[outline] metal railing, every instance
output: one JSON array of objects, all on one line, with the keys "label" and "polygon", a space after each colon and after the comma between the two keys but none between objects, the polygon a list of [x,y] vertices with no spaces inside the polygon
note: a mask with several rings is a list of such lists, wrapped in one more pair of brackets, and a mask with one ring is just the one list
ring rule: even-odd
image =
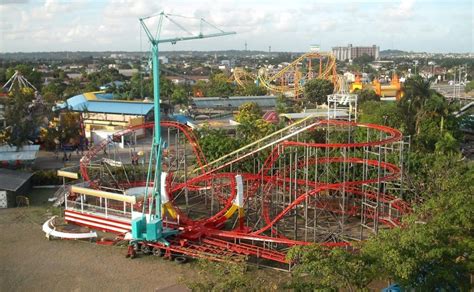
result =
[{"label": "metal railing", "polygon": [[106,218],[112,217],[110,218],[127,219],[131,219],[132,215],[130,211],[124,210],[119,210],[106,207],[96,206],[98,205],[93,205],[78,201],[67,200],[66,205],[66,210],[71,210],[82,213],[87,214],[102,216]]}]

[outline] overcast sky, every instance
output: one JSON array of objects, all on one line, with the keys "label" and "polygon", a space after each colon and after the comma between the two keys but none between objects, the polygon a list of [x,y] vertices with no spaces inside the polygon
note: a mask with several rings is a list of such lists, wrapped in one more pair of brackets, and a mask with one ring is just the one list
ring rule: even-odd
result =
[{"label": "overcast sky", "polygon": [[[182,42],[175,45],[165,44],[160,46],[160,50],[211,50],[244,49],[246,41],[249,50],[268,50],[270,45],[273,51],[308,51],[311,44],[319,44],[322,50],[329,50],[332,46],[359,45],[379,45],[381,49],[398,49],[410,51],[445,52],[473,52],[473,0],[365,0],[355,1],[333,0],[195,0],[70,0],[66,1],[52,0],[41,1],[27,0],[0,0],[0,52],[65,51],[95,51],[116,50],[135,51],[146,50],[148,46],[139,25],[138,18],[164,11],[171,14],[203,18],[225,31],[237,31],[237,35],[202,40]],[[188,32],[183,31],[169,21],[164,21],[162,36],[188,36]],[[190,18],[172,17],[191,33],[199,32],[199,20]],[[156,31],[157,17],[146,22],[152,31]],[[217,32],[209,27],[204,26],[203,33]]]}]

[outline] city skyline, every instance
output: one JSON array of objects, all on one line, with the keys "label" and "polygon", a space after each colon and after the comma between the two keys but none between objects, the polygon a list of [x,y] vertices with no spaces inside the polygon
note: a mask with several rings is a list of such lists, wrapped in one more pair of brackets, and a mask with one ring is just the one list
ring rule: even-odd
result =
[{"label": "city skyline", "polygon": [[[211,23],[226,31],[236,31],[237,35],[220,38],[179,43],[175,46],[164,44],[159,47],[164,51],[196,50],[201,51],[226,50],[244,50],[246,43],[248,50],[268,51],[269,47],[274,51],[308,51],[311,45],[318,44],[323,51],[330,51],[333,46],[345,46],[350,43],[356,46],[369,46],[376,44],[381,50],[394,49],[409,51],[443,53],[468,53],[473,51],[473,5],[471,1],[456,1],[456,6],[447,1],[425,1],[403,0],[399,1],[367,0],[352,2],[339,0],[333,1],[321,0],[308,4],[303,1],[260,1],[256,4],[249,1],[220,1],[216,3],[207,0],[197,3],[189,1],[163,1],[161,5],[143,0],[133,1],[129,0],[91,1],[87,0],[57,1],[0,0],[0,52],[73,51],[147,51],[148,47],[144,33],[140,31],[138,18],[162,11],[173,14],[198,17],[203,17]],[[198,21],[177,17],[180,24],[195,34],[199,31]],[[170,23],[164,23],[163,36],[187,35],[186,31],[179,31]],[[149,27],[156,27],[156,18],[148,22]]]}]

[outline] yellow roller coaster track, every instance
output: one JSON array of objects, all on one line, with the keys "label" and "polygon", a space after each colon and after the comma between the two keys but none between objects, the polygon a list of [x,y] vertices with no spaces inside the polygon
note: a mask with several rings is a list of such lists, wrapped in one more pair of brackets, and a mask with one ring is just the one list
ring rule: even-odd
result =
[{"label": "yellow roller coaster track", "polygon": [[[287,96],[297,98],[303,94],[304,88],[304,83],[309,80],[316,79],[324,79],[329,80],[333,83],[335,92],[339,92],[343,86],[343,77],[336,74],[336,59],[332,53],[324,52],[310,52],[302,55],[273,75],[269,74],[268,69],[264,68],[260,69],[257,75],[240,67],[234,68],[233,73],[229,79],[229,82],[232,82],[241,87],[244,88],[256,82],[268,89],[272,93],[277,94],[281,93]],[[319,70],[315,70],[314,65],[314,60],[318,60],[318,62]],[[306,62],[305,66],[306,72],[301,71],[304,62]],[[290,78],[293,82],[289,82]]]},{"label": "yellow roller coaster track", "polygon": [[[273,75],[269,75],[267,69],[260,69],[258,73],[258,78],[262,85],[273,92],[282,93],[288,96],[292,96],[296,98],[302,95],[304,82],[313,79],[326,79],[332,81],[337,91],[339,84],[339,79],[336,72],[336,59],[332,53],[320,52],[310,52],[300,56],[288,65]],[[312,63],[313,60],[319,60],[319,71],[314,73]],[[307,68],[306,72],[301,72],[302,63],[306,61],[307,63]],[[293,73],[293,85],[289,84],[288,78]]]},{"label": "yellow roller coaster track", "polygon": [[229,80],[230,82],[234,82],[239,86],[243,87],[243,88],[247,87],[250,83],[254,83],[256,81],[257,77],[256,75],[248,71],[241,67],[238,67],[234,68],[233,73]]}]

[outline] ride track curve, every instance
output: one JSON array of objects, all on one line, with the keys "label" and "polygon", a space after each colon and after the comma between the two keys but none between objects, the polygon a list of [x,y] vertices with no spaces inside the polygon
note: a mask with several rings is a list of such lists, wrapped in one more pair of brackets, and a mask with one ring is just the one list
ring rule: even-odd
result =
[{"label": "ride track curve", "polygon": [[[220,240],[247,241],[262,243],[278,244],[286,246],[309,245],[313,241],[304,241],[288,237],[278,231],[275,226],[304,202],[314,198],[322,197],[329,193],[342,190],[357,200],[364,198],[376,200],[386,207],[378,211],[368,211],[354,205],[350,209],[342,210],[326,202],[316,202],[313,207],[336,213],[341,212],[345,215],[364,216],[389,227],[400,226],[399,216],[411,212],[409,204],[399,198],[388,194],[360,189],[363,185],[390,181],[401,175],[399,167],[394,164],[373,159],[354,157],[320,157],[300,161],[293,167],[298,168],[335,163],[342,163],[375,168],[384,175],[375,178],[331,183],[314,182],[294,177],[285,177],[286,169],[274,170],[275,163],[285,153],[285,149],[293,147],[307,147],[317,149],[352,149],[381,146],[400,141],[403,135],[398,130],[385,126],[335,120],[318,120],[304,130],[311,130],[324,126],[365,128],[383,133],[386,137],[381,139],[363,142],[341,143],[318,143],[284,140],[275,144],[257,173],[240,173],[247,186],[245,201],[253,200],[258,188],[262,190],[260,215],[265,223],[258,228],[240,227],[230,230],[223,230],[232,208],[236,193],[236,172],[217,172],[229,167],[229,162],[212,167],[212,162],[208,164],[205,156],[191,128],[183,124],[170,121],[162,121],[160,126],[176,129],[184,134],[195,155],[198,173],[186,181],[172,184],[172,172],[167,178],[166,189],[172,203],[174,194],[184,189],[195,191],[203,190],[203,185],[228,191],[227,196],[216,196],[223,207],[213,215],[206,218],[191,219],[174,203],[172,207],[179,216],[179,226],[182,230],[180,237],[193,240],[200,240],[204,238]],[[112,140],[140,129],[150,129],[154,127],[154,123],[146,123],[125,129],[114,134],[112,139],[104,140],[90,149],[80,160],[80,171],[84,181],[89,181],[91,188],[100,188],[96,181],[91,180],[87,168],[96,155],[106,147]],[[291,202],[281,208],[277,214],[271,214],[270,207],[275,186],[284,187],[291,182],[296,186],[305,186],[306,190],[297,194]],[[320,244],[330,247],[352,245],[348,240],[338,242],[320,242]],[[145,186],[144,180],[128,184],[134,186]],[[227,180],[224,183],[213,185],[213,180]],[[281,254],[275,250],[274,258],[282,259]],[[398,217],[393,217],[392,211],[397,211]],[[230,163],[239,162],[238,157]],[[243,154],[240,159],[246,159]],[[286,187],[285,191],[292,192]]]},{"label": "ride track curve", "polygon": [[[239,67],[235,67],[228,81],[233,83],[242,88],[247,88],[251,85],[257,84],[262,86],[274,94],[283,94],[297,98],[302,95],[305,82],[315,79],[329,80],[334,86],[335,92],[338,92],[342,87],[344,82],[342,76],[337,74],[336,65],[336,58],[331,52],[308,52],[298,57],[284,67],[276,71],[264,67],[259,69],[256,74],[246,70],[245,68]],[[312,67],[319,64],[319,69]]]}]

